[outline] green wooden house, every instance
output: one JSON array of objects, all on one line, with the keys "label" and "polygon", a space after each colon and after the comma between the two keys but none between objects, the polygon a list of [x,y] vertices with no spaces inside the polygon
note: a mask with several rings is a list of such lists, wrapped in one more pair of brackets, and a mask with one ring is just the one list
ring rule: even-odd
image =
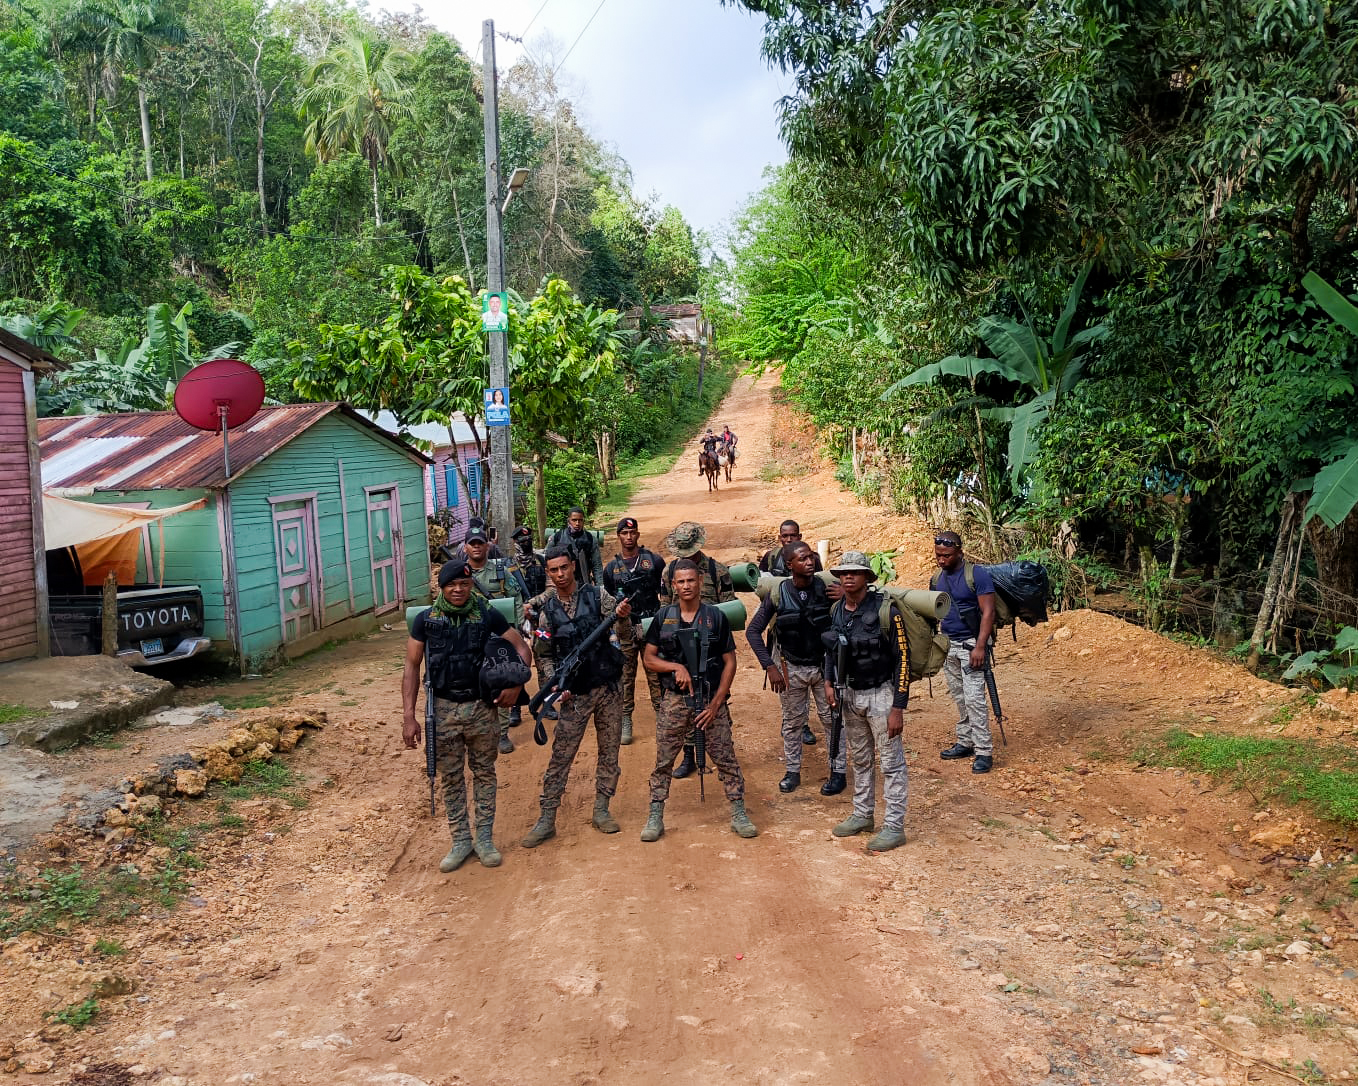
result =
[{"label": "green wooden house", "polygon": [[170,412],[48,418],[39,422],[43,491],[68,498],[143,508],[162,508],[200,501],[202,505],[167,518],[126,542],[136,549],[136,583],[200,585],[204,596],[206,633],[216,651],[236,659],[249,672],[377,625],[388,612],[399,622],[406,602],[430,599],[424,478],[429,459],[342,403],[266,406],[248,423],[230,431],[231,478],[225,477],[221,435],[194,429]]}]

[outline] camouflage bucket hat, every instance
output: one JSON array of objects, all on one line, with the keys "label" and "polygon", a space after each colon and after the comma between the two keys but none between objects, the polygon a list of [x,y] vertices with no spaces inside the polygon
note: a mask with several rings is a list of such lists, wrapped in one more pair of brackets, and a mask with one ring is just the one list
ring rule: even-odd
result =
[{"label": "camouflage bucket hat", "polygon": [[866,573],[869,583],[877,581],[877,575],[865,554],[859,551],[845,551],[838,563],[831,566],[829,572],[835,576],[848,572]]},{"label": "camouflage bucket hat", "polygon": [[665,543],[666,547],[671,553],[680,558],[689,557],[699,551],[705,542],[705,532],[702,526],[696,522],[681,522],[667,537]]}]

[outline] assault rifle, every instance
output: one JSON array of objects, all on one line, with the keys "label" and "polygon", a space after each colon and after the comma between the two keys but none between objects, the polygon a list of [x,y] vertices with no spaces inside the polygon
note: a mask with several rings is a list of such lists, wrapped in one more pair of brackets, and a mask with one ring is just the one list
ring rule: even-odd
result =
[{"label": "assault rifle", "polygon": [[431,815],[436,815],[435,786],[437,755],[436,749],[437,731],[435,709],[435,701],[429,667],[429,661],[426,653],[424,681],[425,700],[426,704],[424,737],[426,756],[426,769],[429,782]]},{"label": "assault rifle", "polygon": [[994,658],[993,653],[994,638],[986,645],[986,661],[984,671],[985,683],[992,703],[997,725],[999,729],[1004,745],[1007,746],[1007,738],[1005,734],[1003,721],[1004,719],[994,674],[993,667]]},{"label": "assault rifle", "polygon": [[[696,630],[679,630],[677,637],[690,678],[690,690],[684,697],[685,705],[696,715],[706,709],[711,699],[711,685],[706,676],[708,660],[708,639],[700,637]],[[694,736],[695,758],[699,779],[700,801],[705,802],[705,776],[707,772],[706,743],[706,730],[695,728]]]},{"label": "assault rifle", "polygon": [[[538,746],[546,745],[548,738],[542,715],[545,711],[555,706],[586,658],[600,641],[608,637],[618,617],[616,611],[601,622],[566,658],[557,665],[551,679],[541,685],[529,702],[528,709],[535,719],[533,738]],[[624,597],[619,592],[619,602],[631,602],[632,597]],[[581,590],[577,585],[577,592]]]},{"label": "assault rifle", "polygon": [[849,648],[846,636],[840,633],[836,645],[835,690],[835,703],[831,710],[831,721],[828,756],[832,774],[834,764],[838,758],[842,741],[843,725],[843,700],[847,682]]}]

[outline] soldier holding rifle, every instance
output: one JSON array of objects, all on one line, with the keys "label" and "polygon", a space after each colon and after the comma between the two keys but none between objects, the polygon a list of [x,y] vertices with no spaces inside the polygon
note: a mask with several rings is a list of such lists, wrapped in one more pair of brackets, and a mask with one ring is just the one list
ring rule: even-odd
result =
[{"label": "soldier holding rifle", "polygon": [[[604,636],[589,651],[567,683],[556,704],[559,715],[549,764],[544,776],[540,817],[521,843],[528,848],[536,847],[556,835],[556,815],[589,718],[593,716],[597,737],[596,799],[591,823],[603,833],[618,833],[620,828],[608,809],[620,776],[619,751],[622,712],[619,686],[623,665],[623,653]],[[538,663],[540,688],[550,685],[556,671],[588,637],[616,613],[618,637],[623,646],[632,640],[629,602],[618,602],[594,585],[576,583],[576,560],[567,546],[553,545],[545,554],[548,589],[527,604],[536,621],[533,651]]]},{"label": "soldier holding rifle", "polygon": [[[529,649],[521,637],[482,597],[473,594],[473,571],[466,562],[450,561],[439,570],[439,593],[432,607],[415,617],[409,641],[402,684],[404,746],[414,750],[421,738],[415,713],[422,661],[427,669],[426,699],[433,702],[425,725],[434,738],[430,745],[441,784],[453,846],[438,866],[443,873],[454,871],[475,851],[485,867],[498,867],[502,859],[492,840],[497,785],[495,767],[500,729],[496,708],[487,703],[482,681],[488,646],[494,637],[504,638],[517,652],[528,676]],[[475,809],[475,841],[468,822],[465,770],[471,768]],[[511,686],[495,693],[495,705],[503,709],[515,703],[522,686]]]},{"label": "soldier holding rifle", "polygon": [[[747,641],[767,675],[770,686],[780,696],[786,773],[778,786],[781,793],[793,792],[800,784],[805,730],[808,726],[810,702],[813,698],[830,748],[831,711],[823,688],[823,664],[825,647],[821,637],[830,629],[832,600],[825,583],[814,575],[816,554],[806,542],[796,541],[787,544],[782,562],[792,575],[766,596],[746,630]],[[838,750],[830,751],[829,777],[821,787],[822,795],[839,795],[846,787],[847,756],[841,740]],[[762,634],[771,627],[767,645]]]},{"label": "soldier holding rifle", "polygon": [[727,618],[714,606],[702,602],[698,566],[686,558],[672,564],[672,588],[677,601],[662,608],[650,624],[642,663],[648,670],[660,674],[662,697],[657,723],[657,759],[650,782],[651,800],[649,817],[640,839],[646,842],[656,841],[664,834],[663,813],[670,789],[672,765],[692,730],[703,732],[731,807],[731,830],[746,839],[758,834],[744,806],[744,783],[735,753],[727,699],[736,671],[735,643]]},{"label": "soldier holding rifle", "polygon": [[874,753],[880,761],[885,802],[883,828],[869,841],[868,850],[876,852],[891,850],[905,843],[904,823],[908,800],[908,776],[902,741],[903,715],[909,700],[909,649],[904,618],[896,604],[868,585],[878,577],[863,552],[847,551],[830,571],[843,585],[843,595],[832,610],[825,657],[825,692],[832,708],[842,710],[844,729],[854,767],[853,813],[831,831],[838,837],[850,837],[874,829],[875,801]]}]

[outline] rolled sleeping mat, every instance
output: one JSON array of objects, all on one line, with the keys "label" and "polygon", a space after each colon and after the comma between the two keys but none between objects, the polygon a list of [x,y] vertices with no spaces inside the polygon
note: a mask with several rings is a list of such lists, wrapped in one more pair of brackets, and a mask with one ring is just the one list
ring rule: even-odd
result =
[{"label": "rolled sleeping mat", "polygon": [[926,618],[940,621],[950,612],[952,605],[951,597],[947,593],[924,590],[907,589],[899,591],[898,598],[902,596],[907,607]]},{"label": "rolled sleeping mat", "polygon": [[751,592],[756,591],[761,579],[761,574],[756,564],[752,562],[743,562],[730,565],[728,569],[734,588],[738,591]]},{"label": "rolled sleeping mat", "polygon": [[[776,576],[766,573],[760,573],[757,585],[754,590],[761,602],[766,599],[771,591],[775,591],[787,578]],[[819,571],[814,575],[827,585],[838,583],[836,578],[826,571]]]},{"label": "rolled sleeping mat", "polygon": [[[890,594],[911,610],[925,618],[934,621],[940,621],[951,611],[952,601],[947,593],[923,590],[892,588]],[[765,600],[771,592],[775,592],[786,578],[762,574],[756,592],[761,601]],[[836,579],[826,571],[821,571],[815,575],[827,584],[835,583]]]},{"label": "rolled sleeping mat", "polygon": [[[512,629],[514,626],[514,600],[510,598],[502,598],[488,601],[493,609],[501,614]],[[413,630],[413,623],[416,616],[423,611],[428,610],[431,604],[424,604],[408,607],[405,614],[408,631]]]},{"label": "rolled sleeping mat", "polygon": [[[747,618],[747,611],[743,603],[738,600],[723,601],[715,606],[725,615],[734,633],[745,629]],[[650,627],[652,617],[647,617],[640,622],[640,631],[642,638],[646,635]]]}]

